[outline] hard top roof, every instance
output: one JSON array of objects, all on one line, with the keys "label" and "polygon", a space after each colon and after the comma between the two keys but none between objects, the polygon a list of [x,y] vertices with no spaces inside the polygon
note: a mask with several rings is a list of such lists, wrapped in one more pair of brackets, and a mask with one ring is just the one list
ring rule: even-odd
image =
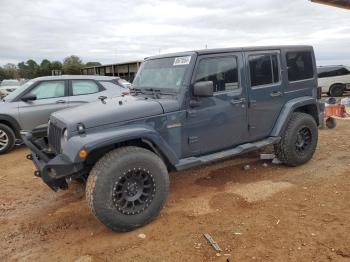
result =
[{"label": "hard top roof", "polygon": [[303,45],[282,45],[278,46],[268,46],[246,47],[240,47],[226,48],[206,49],[190,51],[165,54],[153,56],[146,58],[146,60],[149,59],[154,59],[170,57],[181,56],[187,56],[195,54],[201,55],[208,54],[225,53],[234,52],[255,51],[276,50],[288,49],[303,50],[312,50],[313,46]]}]

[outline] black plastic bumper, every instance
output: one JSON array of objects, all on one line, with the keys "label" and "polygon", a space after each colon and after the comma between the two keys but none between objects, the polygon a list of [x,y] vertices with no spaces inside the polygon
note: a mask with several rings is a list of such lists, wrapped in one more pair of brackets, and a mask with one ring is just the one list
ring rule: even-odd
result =
[{"label": "black plastic bumper", "polygon": [[80,173],[83,169],[83,163],[74,163],[69,160],[64,154],[60,154],[53,156],[45,153],[45,149],[41,148],[34,140],[31,133],[26,134],[22,136],[23,141],[27,147],[31,150],[31,154],[27,156],[27,159],[32,160],[35,165],[37,169],[34,175],[41,177],[44,182],[51,188],[55,191],[59,189],[67,189],[66,177],[72,176],[72,175]]}]

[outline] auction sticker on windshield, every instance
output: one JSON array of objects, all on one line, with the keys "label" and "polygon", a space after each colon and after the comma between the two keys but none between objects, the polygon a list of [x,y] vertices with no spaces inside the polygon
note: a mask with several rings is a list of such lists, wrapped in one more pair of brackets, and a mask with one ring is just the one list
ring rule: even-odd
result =
[{"label": "auction sticker on windshield", "polygon": [[174,65],[173,63],[174,66],[179,65],[186,65],[190,63],[191,57],[192,56],[186,56],[184,57],[176,57],[174,61]]}]

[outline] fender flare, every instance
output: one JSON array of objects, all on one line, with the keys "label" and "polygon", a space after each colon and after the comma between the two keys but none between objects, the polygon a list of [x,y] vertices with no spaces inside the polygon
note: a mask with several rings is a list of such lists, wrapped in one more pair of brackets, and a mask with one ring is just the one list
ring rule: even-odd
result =
[{"label": "fender flare", "polygon": [[286,127],[292,113],[298,108],[308,105],[314,105],[318,107],[318,103],[316,98],[310,97],[301,97],[290,100],[286,103],[282,109],[277,120],[271,133],[271,136],[280,136]]},{"label": "fender flare", "polygon": [[114,129],[110,128],[103,131],[99,130],[95,132],[86,134],[85,136],[81,136],[77,135],[69,139],[69,143],[65,146],[63,150],[68,157],[72,160],[81,162],[82,161],[78,156],[79,150],[84,149],[89,153],[97,149],[106,147],[120,143],[138,139],[145,140],[149,142],[168,160],[170,164],[174,165],[178,163],[179,159],[174,151],[158,133],[154,129],[149,126],[141,125],[135,126],[127,126]]},{"label": "fender flare", "polygon": [[12,126],[10,126],[13,130],[15,134],[16,138],[20,138],[20,131],[21,129],[19,124],[16,119],[8,115],[2,114],[0,114],[0,122],[5,121],[3,122],[7,122]]}]

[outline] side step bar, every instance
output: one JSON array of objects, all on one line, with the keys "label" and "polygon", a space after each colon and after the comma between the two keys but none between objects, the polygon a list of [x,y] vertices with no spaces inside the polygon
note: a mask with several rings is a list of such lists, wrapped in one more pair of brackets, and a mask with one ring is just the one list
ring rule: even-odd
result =
[{"label": "side step bar", "polygon": [[223,159],[238,155],[259,149],[260,148],[277,143],[282,138],[278,137],[269,137],[269,138],[262,140],[256,142],[243,144],[230,149],[211,154],[198,157],[192,157],[181,159],[177,165],[175,165],[177,170],[182,170],[196,166]]}]

